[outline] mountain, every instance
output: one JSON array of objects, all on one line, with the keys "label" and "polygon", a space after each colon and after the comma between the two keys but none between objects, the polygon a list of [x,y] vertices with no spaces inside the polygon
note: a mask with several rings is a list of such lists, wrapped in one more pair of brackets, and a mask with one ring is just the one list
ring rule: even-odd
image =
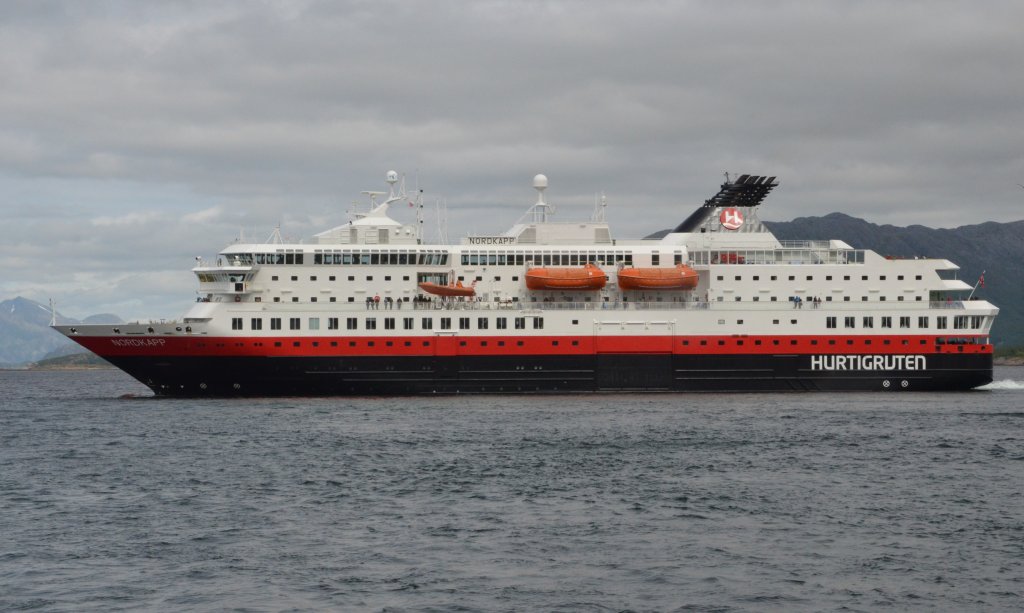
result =
[{"label": "mountain", "polygon": [[[5,367],[19,366],[45,358],[56,357],[84,351],[74,343],[49,328],[52,316],[49,307],[22,297],[16,298],[0,302],[0,366]],[[121,323],[121,319],[115,315],[109,314],[92,315],[81,321],[58,314],[57,321],[61,323]]]},{"label": "mountain", "polygon": [[789,222],[764,222],[779,240],[815,240],[840,239],[857,249],[869,249],[886,256],[907,257],[919,256],[948,259],[961,267],[957,277],[971,285],[975,284],[984,271],[986,287],[977,289],[976,297],[987,299],[1001,309],[990,338],[999,348],[1024,347],[1024,277],[1019,267],[1024,260],[1024,220],[1005,223],[989,222],[950,229],[934,229],[919,225],[904,227],[875,224],[840,213],[834,213],[821,217],[801,217]]}]

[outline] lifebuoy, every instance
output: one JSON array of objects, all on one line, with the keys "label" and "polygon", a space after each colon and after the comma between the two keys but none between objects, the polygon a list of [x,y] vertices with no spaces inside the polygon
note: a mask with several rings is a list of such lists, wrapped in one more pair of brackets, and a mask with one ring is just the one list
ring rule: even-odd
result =
[{"label": "lifebuoy", "polygon": [[238,295],[237,294],[234,298],[235,303],[236,302],[240,302],[241,301],[241,297]]}]

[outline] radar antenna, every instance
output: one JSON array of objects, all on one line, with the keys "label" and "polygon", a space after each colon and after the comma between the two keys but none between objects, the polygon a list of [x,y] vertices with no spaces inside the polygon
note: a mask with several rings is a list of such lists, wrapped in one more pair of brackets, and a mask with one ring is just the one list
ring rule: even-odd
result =
[{"label": "radar antenna", "polygon": [[605,214],[607,206],[607,199],[603,191],[599,195],[595,193],[595,209],[592,217],[592,221],[597,222],[605,222]]},{"label": "radar antenna", "polygon": [[548,179],[544,174],[539,174],[534,177],[533,186],[538,192],[538,197],[537,201],[520,219],[518,223],[522,223],[527,217],[531,217],[534,223],[546,223],[548,219],[548,214],[554,214],[556,210],[555,207],[547,203],[544,199],[544,191],[548,186]]}]

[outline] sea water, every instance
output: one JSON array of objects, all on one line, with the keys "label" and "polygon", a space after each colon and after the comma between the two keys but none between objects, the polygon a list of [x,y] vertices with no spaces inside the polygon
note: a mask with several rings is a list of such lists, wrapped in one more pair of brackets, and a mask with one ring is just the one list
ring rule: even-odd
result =
[{"label": "sea water", "polygon": [[157,610],[621,611],[1021,610],[1024,593],[1024,368],[1000,368],[987,390],[964,393],[708,394],[197,400],[159,399],[118,371],[0,372],[0,610],[94,611]]}]

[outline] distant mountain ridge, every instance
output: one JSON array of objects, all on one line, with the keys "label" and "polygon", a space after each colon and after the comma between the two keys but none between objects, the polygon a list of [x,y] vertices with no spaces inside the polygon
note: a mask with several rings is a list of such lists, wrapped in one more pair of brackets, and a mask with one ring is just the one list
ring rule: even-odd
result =
[{"label": "distant mountain ridge", "polygon": [[[42,359],[67,355],[84,351],[76,344],[49,328],[52,315],[49,307],[34,301],[21,297],[0,302],[0,367],[18,367]],[[58,323],[123,323],[118,316],[110,314],[91,315],[83,320],[70,318],[57,313]]]},{"label": "distant mountain ridge", "polygon": [[788,222],[763,222],[781,240],[815,240],[836,239],[844,241],[855,248],[872,250],[886,256],[907,257],[917,256],[947,259],[961,267],[957,277],[973,286],[984,271],[986,287],[977,289],[976,296],[988,300],[1001,309],[990,338],[999,348],[1024,347],[1024,277],[1021,267],[1024,262],[1024,220],[1004,223],[988,222],[949,229],[936,229],[918,225],[903,227],[876,224],[841,213],[832,213],[821,217],[801,217]]}]

